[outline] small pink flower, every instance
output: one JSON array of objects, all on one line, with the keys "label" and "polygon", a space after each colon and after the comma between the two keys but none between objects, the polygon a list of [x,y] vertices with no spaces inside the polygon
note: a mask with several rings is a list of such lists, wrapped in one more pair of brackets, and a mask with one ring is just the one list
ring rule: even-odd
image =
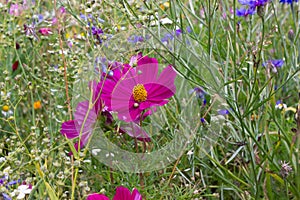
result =
[{"label": "small pink flower", "polygon": [[66,12],[66,11],[64,7],[60,7],[59,10],[60,14],[65,14]]},{"label": "small pink flower", "polygon": [[48,36],[49,34],[53,34],[52,33],[50,28],[40,28],[39,31],[39,33],[45,36]]},{"label": "small pink flower", "polygon": [[23,7],[17,4],[11,4],[9,12],[9,14],[14,16],[18,16],[22,13]]},{"label": "small pink flower", "polygon": [[56,17],[55,16],[52,20],[52,25],[55,25],[58,21]]}]

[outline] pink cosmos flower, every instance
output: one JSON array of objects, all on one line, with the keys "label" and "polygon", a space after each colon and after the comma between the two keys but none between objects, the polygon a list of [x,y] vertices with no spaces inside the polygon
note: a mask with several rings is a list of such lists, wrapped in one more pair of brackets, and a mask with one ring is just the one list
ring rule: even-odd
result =
[{"label": "pink cosmos flower", "polygon": [[45,36],[50,35],[48,34],[52,34],[52,33],[50,28],[40,28],[39,31],[39,33]]},{"label": "pink cosmos flower", "polygon": [[[123,75],[127,73],[130,68],[132,68],[132,66],[137,65],[137,61],[142,57],[142,54],[139,54],[135,56],[132,56],[130,63],[131,65],[127,64],[123,64],[118,62],[109,62],[108,65],[107,69],[105,71],[107,72],[102,74],[102,80],[101,84],[103,84],[101,95],[101,99],[105,102],[105,106],[107,106],[107,110],[112,111],[110,102],[111,96],[111,94],[114,89],[116,85]],[[134,123],[129,123],[127,124],[122,124],[119,128],[119,132],[123,134],[127,134],[131,137],[136,138],[141,141],[147,142],[151,141],[151,140],[148,134],[138,125]],[[144,118],[146,115],[145,113]]]},{"label": "pink cosmos flower", "polygon": [[[137,189],[133,189],[133,191],[131,194],[130,190],[125,187],[121,186],[119,186],[118,188],[117,186],[116,192],[113,198],[113,200],[142,200],[142,196],[141,195],[138,191]],[[94,194],[90,194],[87,198],[87,200],[109,200],[109,198],[104,195],[95,193]]]},{"label": "pink cosmos flower", "polygon": [[[93,88],[93,94],[92,103],[94,103],[94,106],[89,110],[89,104],[90,104],[89,100],[84,101],[79,103],[77,106],[76,111],[74,115],[74,120],[70,120],[66,122],[63,123],[60,132],[64,135],[69,139],[77,138],[80,137],[80,147],[83,147],[88,141],[88,140],[92,133],[95,124],[97,120],[100,116],[105,116],[106,118],[106,123],[111,125],[112,121],[112,115],[106,110],[104,108],[101,102],[100,95],[101,85],[95,81],[91,81],[93,82],[90,82],[90,88]],[[75,148],[78,149],[78,141],[75,145]],[[87,115],[88,110],[89,112]],[[82,132],[81,134],[79,133]]]},{"label": "pink cosmos flower", "polygon": [[158,63],[157,59],[146,56],[138,59],[137,62],[137,67],[132,67],[129,65],[123,65],[123,69],[117,69],[113,71],[113,76],[104,81],[103,93],[102,93],[101,97],[110,110],[117,112],[119,119],[128,122],[133,122],[137,123],[144,119],[147,116],[152,114],[152,112],[156,110],[156,106],[162,106],[168,103],[168,99],[174,95],[176,91],[176,87],[174,83],[176,77],[176,73],[172,66],[167,66],[158,77]]}]

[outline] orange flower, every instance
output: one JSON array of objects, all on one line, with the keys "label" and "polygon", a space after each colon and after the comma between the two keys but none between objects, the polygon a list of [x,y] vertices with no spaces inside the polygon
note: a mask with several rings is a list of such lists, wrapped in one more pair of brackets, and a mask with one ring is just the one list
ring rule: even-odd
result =
[{"label": "orange flower", "polygon": [[40,109],[42,106],[41,101],[37,100],[39,101],[35,101],[33,106],[35,110]]}]

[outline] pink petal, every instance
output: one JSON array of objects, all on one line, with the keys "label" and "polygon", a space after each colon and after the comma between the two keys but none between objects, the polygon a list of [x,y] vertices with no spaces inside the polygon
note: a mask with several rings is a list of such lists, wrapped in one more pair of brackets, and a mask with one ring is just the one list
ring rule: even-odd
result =
[{"label": "pink petal", "polygon": [[99,84],[101,83],[102,90],[101,93],[101,98],[104,102],[106,106],[107,106],[110,111],[111,109],[111,96],[116,84],[114,81],[110,80],[107,79],[107,80],[100,82]]},{"label": "pink petal", "polygon": [[[76,106],[76,111],[74,115],[75,120],[77,120],[80,127],[81,127],[84,122],[84,127],[89,127],[93,124],[94,124],[97,118],[97,115],[95,111],[95,108],[92,108],[90,111],[89,108],[89,100],[78,103],[77,108]],[[86,116],[89,109],[89,112],[87,118],[86,117]],[[86,118],[86,121],[85,119]]]},{"label": "pink petal", "polygon": [[86,200],[108,200],[110,199],[106,196],[101,194],[94,193],[89,195],[88,196]]},{"label": "pink petal", "polygon": [[131,200],[131,192],[126,187],[121,186],[117,187],[116,192],[116,193],[113,198],[113,200]]},{"label": "pink petal", "polygon": [[78,121],[72,120],[65,122],[62,124],[62,126],[60,131],[64,136],[65,134],[68,139],[72,139],[78,137],[79,135],[78,128],[79,126],[77,122]]},{"label": "pink petal", "polygon": [[138,191],[137,189],[134,189],[132,193],[132,200],[142,200],[142,196]]},{"label": "pink petal", "polygon": [[150,108],[150,107],[156,105],[154,104],[149,101],[144,101],[146,102],[141,102],[139,106],[140,111],[141,110],[144,110]]},{"label": "pink petal", "polygon": [[148,97],[147,95],[147,100],[151,101],[152,100],[156,101],[160,99],[160,100],[167,99],[173,96],[176,89],[172,88],[169,88],[163,85],[158,84],[154,83],[156,84],[149,84],[145,85],[145,89],[147,90]]},{"label": "pink petal", "polygon": [[137,83],[138,83],[142,84],[153,83],[157,81],[158,68],[158,64],[157,63],[155,64],[149,63],[151,64],[145,64],[137,66],[135,70],[136,70],[137,78],[136,77]]},{"label": "pink petal", "polygon": [[114,109],[118,112],[118,118],[123,121],[127,122],[131,122],[136,120],[139,116],[141,112],[142,111],[138,108],[134,108],[133,103],[134,103],[133,101],[129,101],[126,105],[126,103],[120,103],[119,107],[116,108],[118,109]]},{"label": "pink petal", "polygon": [[149,64],[157,65],[158,68],[158,62],[156,58],[151,58],[147,56],[145,56],[139,59],[138,60],[137,64],[138,66],[142,65]]},{"label": "pink petal", "polygon": [[176,72],[170,64],[169,66],[164,69],[160,75],[157,81],[157,83],[164,86],[169,89],[174,93],[176,92],[176,88],[175,84],[174,84],[177,73]]}]

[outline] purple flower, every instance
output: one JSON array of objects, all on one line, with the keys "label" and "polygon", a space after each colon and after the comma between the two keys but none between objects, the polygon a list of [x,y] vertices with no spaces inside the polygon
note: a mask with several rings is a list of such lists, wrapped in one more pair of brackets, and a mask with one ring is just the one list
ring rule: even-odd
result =
[{"label": "purple flower", "polygon": [[41,14],[39,14],[38,17],[38,21],[39,23],[43,21],[44,20],[44,16]]},{"label": "purple flower", "polygon": [[33,23],[30,25],[28,25],[24,24],[24,29],[26,36],[32,36],[30,35],[34,36],[35,39],[38,39],[38,37],[35,30],[35,24]]},{"label": "purple flower", "polygon": [[261,65],[264,67],[267,67],[271,69],[273,73],[277,73],[278,68],[281,68],[284,63],[284,61],[280,59],[276,59],[272,60],[269,60]]},{"label": "purple flower", "polygon": [[280,100],[277,100],[276,103],[275,108],[277,109],[281,109],[279,110],[283,109],[286,109],[287,107],[287,105],[282,102],[284,101]]},{"label": "purple flower", "polygon": [[173,34],[169,33],[165,34],[165,36],[160,40],[163,42],[168,42],[174,39],[174,38]]},{"label": "purple flower", "polygon": [[139,42],[144,42],[144,40],[143,36],[133,35],[127,39],[128,41],[129,42],[135,44]]},{"label": "purple flower", "polygon": [[200,119],[201,123],[205,123],[205,119],[203,118]]},{"label": "purple flower", "polygon": [[20,180],[16,180],[18,181],[14,180],[9,182],[8,183],[9,186],[13,185],[17,185],[15,184],[20,183]]},{"label": "purple flower", "polygon": [[59,8],[60,14],[65,14],[66,13],[66,9],[63,7],[61,7]]},{"label": "purple flower", "polygon": [[181,29],[177,29],[175,32],[175,34],[178,38],[182,33],[182,30]]},{"label": "purple flower", "polygon": [[298,2],[298,0],[281,0],[278,2],[282,3],[286,3],[291,4],[294,2]]},{"label": "purple flower", "polygon": [[220,115],[224,115],[222,116],[227,115],[229,114],[229,111],[226,109],[220,109],[219,111],[218,109],[218,114]]},{"label": "purple flower", "polygon": [[269,0],[238,0],[240,4],[245,5],[247,5],[251,8],[255,8],[257,7],[266,5],[266,2],[267,4]]},{"label": "purple flower", "polygon": [[186,29],[188,33],[191,33],[192,31],[190,26],[186,26],[188,27]]},{"label": "purple flower", "polygon": [[21,6],[17,4],[11,4],[9,11],[9,14],[14,16],[18,16],[22,13],[23,9],[23,6]]},{"label": "purple flower", "polygon": [[195,88],[190,90],[189,92],[190,94],[195,93],[197,98],[201,99],[202,101],[203,99],[203,106],[205,106],[207,102],[206,98],[205,97],[206,93],[207,94],[202,87],[195,87]]},{"label": "purple flower", "polygon": [[237,16],[241,16],[245,17],[250,14],[254,14],[254,13],[257,8],[257,11],[258,15],[262,17],[263,15],[263,6],[267,4],[270,0],[238,0],[240,4],[245,5],[243,6],[248,6],[248,9],[243,8],[239,9],[236,10],[236,12]]},{"label": "purple flower", "polygon": [[85,21],[87,21],[87,16],[81,13],[80,14],[80,18],[84,20]]},{"label": "purple flower", "polygon": [[[178,37],[184,32],[180,29],[176,29],[175,31],[170,33],[166,33],[165,36],[160,40],[163,42],[168,42],[174,39],[175,36]],[[188,34],[190,30],[191,31],[190,27],[188,29],[187,27]]]},{"label": "purple flower", "polygon": [[13,199],[6,194],[7,193],[2,193],[2,196],[4,200],[11,200]]},{"label": "purple flower", "polygon": [[253,15],[255,13],[255,9],[251,8],[245,9],[247,8],[242,7],[242,8],[236,10],[236,15],[240,17],[247,17],[249,15]]},{"label": "purple flower", "polygon": [[94,26],[92,28],[92,34],[95,35],[99,35],[103,34],[103,30],[100,28],[98,28]]},{"label": "purple flower", "polygon": [[194,91],[196,95],[196,96],[201,99],[205,99],[205,95],[207,94],[202,87],[195,87],[195,88],[190,90],[189,92],[191,95]]}]

